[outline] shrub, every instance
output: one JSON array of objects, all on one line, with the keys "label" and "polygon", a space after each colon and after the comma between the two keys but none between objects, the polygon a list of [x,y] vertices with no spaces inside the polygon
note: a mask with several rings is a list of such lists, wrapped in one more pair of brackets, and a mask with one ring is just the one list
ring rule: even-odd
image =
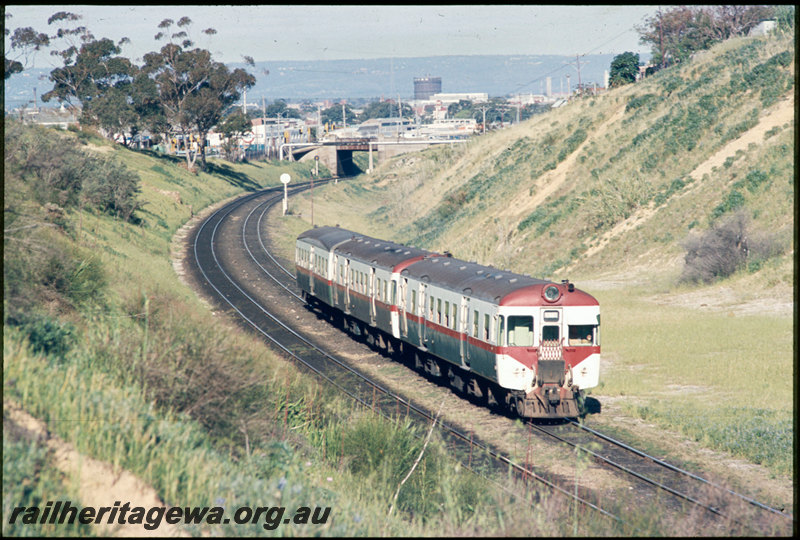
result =
[{"label": "shrub", "polygon": [[711,218],[712,222],[716,220],[724,214],[738,209],[744,206],[745,201],[744,196],[741,192],[734,188],[720,204],[712,210]]},{"label": "shrub", "polygon": [[8,119],[5,124],[5,163],[8,170],[20,176],[40,204],[51,203],[64,207],[74,207],[84,203],[103,212],[130,221],[140,205],[136,198],[139,191],[139,176],[124,165],[107,158],[99,158],[76,148],[64,140],[64,136],[52,130],[22,125]]},{"label": "shrub", "polygon": [[680,278],[682,282],[699,282],[708,283],[716,279],[724,278],[745,267],[752,272],[759,270],[764,262],[782,252],[781,247],[774,234],[748,231],[749,219],[746,213],[740,210],[721,222],[712,226],[709,230],[702,234],[690,236],[683,244],[687,251],[685,258],[685,266]]},{"label": "shrub", "polygon": [[35,353],[51,354],[59,358],[63,357],[72,347],[75,342],[75,327],[69,323],[63,323],[47,316],[23,313],[18,313],[9,317],[7,322],[12,326],[18,326],[24,334],[27,334],[31,349]]}]

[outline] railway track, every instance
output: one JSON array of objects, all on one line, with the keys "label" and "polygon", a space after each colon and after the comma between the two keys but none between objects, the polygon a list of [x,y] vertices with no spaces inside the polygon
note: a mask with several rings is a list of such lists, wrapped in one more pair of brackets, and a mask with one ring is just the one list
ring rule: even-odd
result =
[{"label": "railway track", "polygon": [[793,516],[749,497],[717,484],[689,471],[658,458],[574,420],[560,426],[531,424],[530,428],[542,435],[584,453],[603,465],[620,471],[648,485],[653,493],[660,492],[671,495],[674,499],[708,512],[754,533],[768,529],[770,522],[789,527],[793,521]]},{"label": "railway track", "polygon": [[[191,247],[190,266],[197,282],[223,309],[261,336],[298,364],[335,387],[361,405],[389,418],[395,418],[401,415],[425,429],[438,421],[440,436],[452,453],[465,466],[519,497],[519,485],[536,482],[592,510],[621,523],[619,516],[600,507],[601,496],[589,491],[579,495],[572,490],[569,479],[536,470],[527,462],[523,464],[500,452],[465,430],[444,421],[431,411],[393,391],[353,366],[351,362],[327,350],[328,346],[320,344],[314,334],[287,322],[296,322],[307,311],[294,282],[294,271],[272,254],[266,233],[265,218],[270,208],[281,201],[282,190],[273,189],[247,195],[222,207],[200,224],[190,236]],[[623,473],[628,474],[687,503],[698,506],[719,517],[726,517],[714,504],[703,503],[693,494],[683,493],[676,487],[666,486],[660,478],[651,478],[589,448],[588,441],[576,442],[575,435],[563,434],[564,426],[552,429],[531,423],[529,429],[581,450]],[[792,519],[776,510],[756,503],[762,510]],[[595,432],[607,447],[621,448],[610,443],[609,438]],[[290,191],[294,193],[308,189],[309,185],[297,184]],[[518,479],[514,489],[506,487],[508,477]],[[316,312],[316,319],[326,318],[324,314]],[[580,426],[583,433],[590,433]]]}]

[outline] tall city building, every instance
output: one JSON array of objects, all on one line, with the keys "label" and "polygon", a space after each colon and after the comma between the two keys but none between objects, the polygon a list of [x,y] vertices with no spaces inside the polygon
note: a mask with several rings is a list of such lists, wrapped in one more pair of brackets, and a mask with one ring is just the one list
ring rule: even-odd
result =
[{"label": "tall city building", "polygon": [[433,94],[441,93],[442,87],[441,77],[423,77],[419,78],[414,78],[414,100],[428,100]]}]

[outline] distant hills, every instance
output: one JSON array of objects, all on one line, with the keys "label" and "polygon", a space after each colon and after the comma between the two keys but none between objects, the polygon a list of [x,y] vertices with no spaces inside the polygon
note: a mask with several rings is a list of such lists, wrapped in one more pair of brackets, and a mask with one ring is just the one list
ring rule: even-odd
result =
[{"label": "distant hills", "polygon": [[[445,56],[317,61],[273,61],[257,62],[255,68],[240,64],[229,64],[230,68],[241,67],[246,68],[257,77],[257,85],[248,91],[248,102],[257,103],[263,98],[269,101],[281,98],[288,101],[391,98],[414,99],[414,78],[428,76],[441,78],[443,93],[482,92],[494,97],[533,93],[546,93],[546,77],[551,77],[552,92],[567,92],[567,75],[572,89],[578,85],[577,57],[557,55],[470,55],[465,56]],[[9,110],[34,101],[34,87],[39,97],[53,86],[47,79],[50,69],[31,69],[13,76],[5,82],[5,109]],[[604,85],[604,72],[609,70],[614,53],[580,56],[580,81],[585,84]],[[38,106],[54,106],[54,103],[43,104],[37,96]]]}]

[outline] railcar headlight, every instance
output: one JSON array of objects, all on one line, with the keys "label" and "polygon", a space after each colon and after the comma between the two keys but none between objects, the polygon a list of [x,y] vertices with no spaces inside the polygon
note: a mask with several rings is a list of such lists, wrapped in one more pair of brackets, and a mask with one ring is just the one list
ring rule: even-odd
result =
[{"label": "railcar headlight", "polygon": [[545,299],[549,302],[554,302],[559,299],[561,295],[561,291],[557,286],[553,285],[548,285],[550,286],[545,287],[543,291],[543,295]]}]

